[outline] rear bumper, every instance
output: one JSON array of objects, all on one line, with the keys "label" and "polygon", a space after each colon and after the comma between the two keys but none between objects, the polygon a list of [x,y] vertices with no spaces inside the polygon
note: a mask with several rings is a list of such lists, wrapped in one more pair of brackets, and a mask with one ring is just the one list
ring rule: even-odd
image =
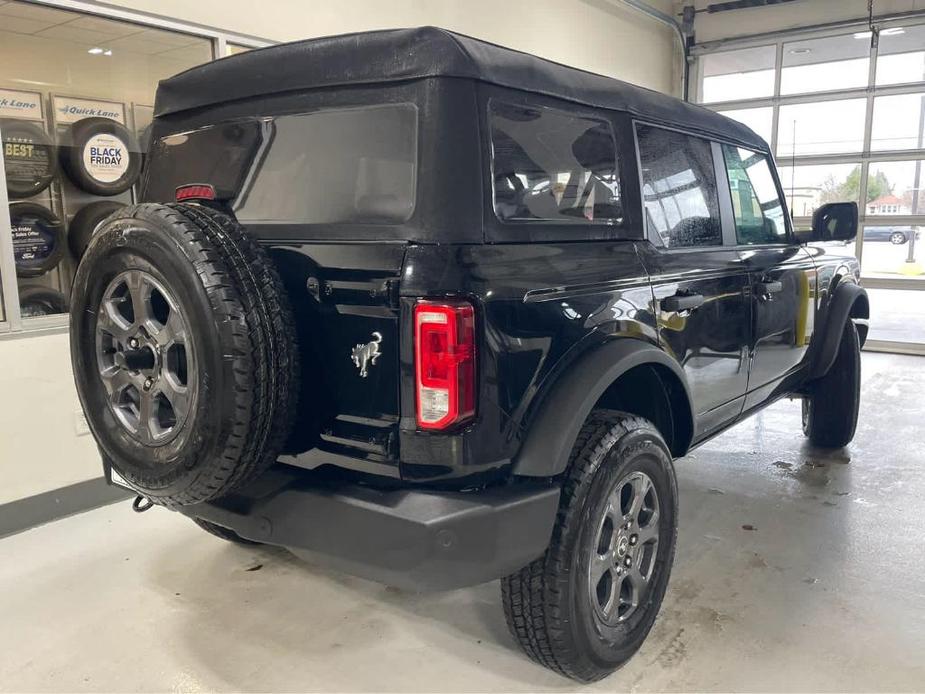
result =
[{"label": "rear bumper", "polygon": [[512,573],[542,555],[548,545],[558,508],[559,488],[543,483],[526,482],[470,493],[405,489],[384,491],[353,484],[320,484],[283,468],[272,470],[235,495],[213,502],[182,507],[179,512],[230,528],[246,539],[286,547],[296,554],[349,573],[398,587],[416,590],[442,590],[477,584]]}]

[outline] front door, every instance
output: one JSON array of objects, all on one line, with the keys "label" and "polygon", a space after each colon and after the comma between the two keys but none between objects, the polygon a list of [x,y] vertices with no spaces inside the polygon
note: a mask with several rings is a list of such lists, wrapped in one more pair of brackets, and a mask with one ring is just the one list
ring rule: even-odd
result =
[{"label": "front door", "polygon": [[745,407],[749,409],[786,390],[790,380],[805,363],[806,353],[812,336],[815,307],[814,302],[816,273],[812,258],[802,247],[794,242],[786,224],[783,206],[767,155],[724,144],[722,150],[730,191],[739,254],[749,275],[751,312],[752,318],[748,391]]},{"label": "front door", "polygon": [[734,244],[731,219],[722,224],[720,195],[714,162],[718,147],[703,138],[647,125],[636,125],[647,231],[650,243],[640,244],[640,256],[652,280],[654,307],[662,346],[678,360],[686,375],[695,412],[695,439],[702,439],[736,418],[742,411],[747,384],[750,329],[749,273]]}]

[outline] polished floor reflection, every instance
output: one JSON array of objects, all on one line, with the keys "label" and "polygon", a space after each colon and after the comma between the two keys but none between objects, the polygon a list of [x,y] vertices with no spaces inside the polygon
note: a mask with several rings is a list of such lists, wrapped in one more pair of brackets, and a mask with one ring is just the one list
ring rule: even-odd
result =
[{"label": "polished floor reflection", "polygon": [[[336,574],[301,562],[282,550],[234,547],[205,534],[181,517],[158,509],[138,517],[125,502],[0,540],[0,691],[295,691],[566,691],[579,687],[537,666],[516,651],[500,612],[497,582],[446,594],[416,595]],[[799,432],[799,404],[785,401],[731,430],[677,464],[682,501],[679,552],[664,608],[646,645],[624,670],[582,691],[920,691],[925,680],[925,528],[922,435],[925,418],[925,358],[865,353],[861,420],[856,441],[845,450],[827,454],[808,448]]]}]

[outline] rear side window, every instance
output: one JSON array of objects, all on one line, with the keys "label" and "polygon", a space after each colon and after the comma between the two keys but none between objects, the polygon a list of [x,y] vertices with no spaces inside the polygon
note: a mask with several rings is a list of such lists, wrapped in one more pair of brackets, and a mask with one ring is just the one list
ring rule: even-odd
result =
[{"label": "rear side window", "polygon": [[731,193],[738,244],[786,243],[787,233],[784,218],[784,209],[771,173],[769,161],[765,155],[745,149],[723,144],[723,152]]},{"label": "rear side window", "polygon": [[610,123],[547,107],[515,105],[492,99],[489,104],[492,156],[493,199],[496,216],[503,222],[546,221],[569,224],[620,224],[623,219],[614,134]]},{"label": "rear side window", "polygon": [[415,201],[417,158],[417,110],[412,103],[325,111],[277,117],[267,122],[266,145],[234,208],[240,222],[261,223],[333,224],[338,223],[398,223],[407,220],[413,212]]},{"label": "rear side window", "polygon": [[723,243],[715,174],[710,141],[658,127],[640,125],[636,127],[642,173],[643,195],[647,224],[669,248],[684,247],[717,246]]}]

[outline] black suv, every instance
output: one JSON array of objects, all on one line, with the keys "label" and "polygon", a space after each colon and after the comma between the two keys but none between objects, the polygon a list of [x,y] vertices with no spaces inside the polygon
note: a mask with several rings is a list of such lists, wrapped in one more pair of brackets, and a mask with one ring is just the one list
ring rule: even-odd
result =
[{"label": "black suv", "polygon": [[818,446],[844,446],[854,435],[859,396],[859,349],[867,334],[868,301],[844,242],[856,235],[857,207],[848,203],[818,209],[811,232],[793,231],[768,145],[745,126],[708,110],[617,81],[431,27],[340,36],[256,50],[195,68],[160,83],[140,204],[118,211],[97,230],[75,275],[71,315],[72,359],[78,390],[109,479],[136,489],[138,507],[154,503],[181,512],[220,538],[274,544],[397,587],[449,589],[499,578],[509,629],[531,658],[572,678],[588,681],[603,677],[629,658],[648,634],[665,593],[675,549],[678,493],[671,461],[782,396],[802,397],[804,431]]}]

